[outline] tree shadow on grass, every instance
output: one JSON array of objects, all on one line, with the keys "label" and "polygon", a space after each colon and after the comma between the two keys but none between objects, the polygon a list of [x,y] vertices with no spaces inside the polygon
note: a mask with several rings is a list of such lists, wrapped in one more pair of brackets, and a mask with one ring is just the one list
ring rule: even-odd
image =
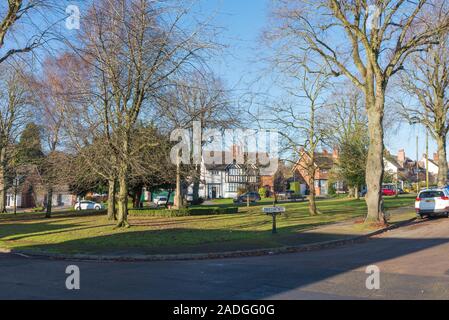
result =
[{"label": "tree shadow on grass", "polygon": [[[105,216],[107,211],[91,211],[93,210],[85,211],[77,211],[70,210],[66,211],[54,212],[49,220],[52,219],[56,219],[71,218],[82,217]],[[24,221],[37,220],[41,220],[46,219],[45,213],[18,213],[17,215],[9,214],[0,214],[0,222]]]},{"label": "tree shadow on grass", "polygon": [[[12,223],[4,224],[0,225],[0,240],[8,238],[8,240],[15,240],[20,239],[24,237],[39,233],[49,233],[57,231],[61,232],[65,230],[73,228],[82,225],[72,224],[55,224],[50,221],[46,222],[30,223]],[[14,239],[9,237],[14,236]]]},{"label": "tree shadow on grass", "polygon": [[[314,229],[327,223],[312,223],[299,226],[279,227],[278,234],[272,235],[270,227],[263,231],[227,229],[203,229],[181,228],[161,230],[136,231],[132,229],[108,235],[91,237],[49,244],[25,244],[16,243],[16,248],[20,250],[43,251],[62,253],[121,255],[162,254],[177,254],[221,252],[274,248],[289,246],[294,246],[325,241],[346,239],[349,235],[339,234],[301,233],[301,231]],[[64,228],[73,228],[73,225],[64,225],[60,230],[54,229],[49,233],[65,233]],[[241,228],[268,225],[268,222],[260,222],[256,225],[250,224]],[[17,237],[18,240],[28,236]],[[80,228],[80,230],[89,228]]]}]

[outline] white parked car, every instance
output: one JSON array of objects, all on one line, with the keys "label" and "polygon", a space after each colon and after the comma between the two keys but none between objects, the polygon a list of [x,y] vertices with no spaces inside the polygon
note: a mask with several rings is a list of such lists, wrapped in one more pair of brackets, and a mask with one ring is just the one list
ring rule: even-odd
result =
[{"label": "white parked car", "polygon": [[155,198],[152,202],[158,206],[166,205],[168,201],[167,197],[162,196]]},{"label": "white parked car", "polygon": [[422,218],[426,216],[428,217],[437,216],[443,215],[449,218],[449,189],[439,188],[429,189],[421,191],[418,196],[415,203],[416,214]]},{"label": "white parked car", "polygon": [[84,201],[77,202],[74,207],[75,210],[100,210],[104,209],[103,205],[92,201],[82,200]]}]

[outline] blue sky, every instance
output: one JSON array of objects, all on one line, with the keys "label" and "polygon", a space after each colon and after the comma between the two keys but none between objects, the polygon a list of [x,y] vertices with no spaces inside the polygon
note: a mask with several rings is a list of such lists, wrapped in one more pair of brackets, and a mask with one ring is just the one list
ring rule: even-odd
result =
[{"label": "blue sky", "polygon": [[[221,41],[230,46],[228,51],[233,55],[226,55],[213,65],[214,72],[226,82],[228,86],[237,89],[245,90],[245,83],[252,80],[252,76],[258,73],[260,66],[254,63],[257,58],[257,49],[260,48],[260,36],[264,28],[266,28],[268,23],[269,5],[270,0],[201,0],[201,9],[208,14],[213,13],[215,23],[224,28]],[[385,141],[387,148],[395,155],[399,149],[404,148],[408,157],[416,159],[416,136],[419,135],[419,147],[418,151],[420,158],[425,152],[425,131],[419,128],[411,127],[406,124],[399,124],[397,129],[387,133]],[[437,148],[430,138],[430,143],[429,154],[433,155]]]},{"label": "blue sky", "polygon": [[220,41],[229,46],[228,48],[213,66],[216,73],[224,78],[229,86],[233,87],[238,83],[240,83],[242,78],[253,72],[259,71],[252,68],[255,57],[254,53],[259,45],[261,32],[266,25],[269,0],[201,0],[202,11],[206,13],[207,16],[212,15],[213,19],[213,23],[222,28]]}]

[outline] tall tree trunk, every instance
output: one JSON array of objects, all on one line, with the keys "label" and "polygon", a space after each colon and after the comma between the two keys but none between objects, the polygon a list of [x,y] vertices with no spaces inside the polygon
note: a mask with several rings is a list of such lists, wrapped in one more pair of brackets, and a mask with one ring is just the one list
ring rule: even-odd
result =
[{"label": "tall tree trunk", "polygon": [[176,173],[176,191],[174,201],[174,209],[180,210],[183,206],[183,203],[181,185],[181,172],[180,161],[178,158],[178,161]]},{"label": "tall tree trunk", "polygon": [[6,204],[7,197],[7,193],[6,182],[4,182],[5,179],[2,175],[2,173],[0,173],[0,181],[4,181],[2,182],[0,182],[0,213],[7,213]]},{"label": "tall tree trunk", "polygon": [[366,223],[378,223],[385,224],[386,222],[384,213],[381,205],[382,197],[381,191],[384,173],[384,162],[383,158],[384,154],[384,145],[383,141],[384,137],[383,118],[384,97],[378,93],[378,98],[367,98],[366,104],[367,106],[369,136],[370,140],[366,169],[366,180],[368,191],[366,196],[366,200],[368,211]]},{"label": "tall tree trunk", "polygon": [[198,164],[195,169],[195,172],[193,180],[193,190],[192,199],[194,204],[197,204],[199,200],[199,193],[201,173],[201,168]]},{"label": "tall tree trunk", "polygon": [[[319,213],[318,212],[316,205],[316,188],[315,190],[316,173],[317,173],[315,165],[315,152],[316,148],[317,147],[313,146],[310,152],[309,159],[308,168],[307,168],[309,176],[308,182],[309,190],[309,197],[308,195],[309,203],[309,212],[310,216],[315,216]],[[313,135],[310,136],[313,137]]]},{"label": "tall tree trunk", "polygon": [[310,216],[315,216],[317,215],[316,198],[315,183],[315,179],[313,178],[311,178],[309,189],[310,189],[309,198],[308,196],[309,202],[309,212]]},{"label": "tall tree trunk", "polygon": [[112,179],[108,181],[108,188],[109,186],[108,195],[108,220],[113,221],[117,219],[116,204],[116,180]]},{"label": "tall tree trunk", "polygon": [[171,196],[173,192],[173,191],[171,188],[168,192],[167,199],[167,203],[166,201],[165,208],[167,209],[169,208],[169,204],[171,197]]},{"label": "tall tree trunk", "polygon": [[350,187],[348,191],[348,198],[351,199],[355,198],[355,189],[354,187]]},{"label": "tall tree trunk", "polygon": [[118,181],[119,185],[118,200],[118,217],[117,228],[126,228],[130,226],[128,222],[128,182],[127,178],[128,172],[128,164],[123,162],[119,175]]},{"label": "tall tree trunk", "polygon": [[360,200],[359,187],[360,186],[355,186],[354,188],[355,198],[356,200]]},{"label": "tall tree trunk", "polygon": [[6,165],[6,149],[7,148],[3,147],[0,152],[0,213],[5,213],[7,212],[6,208],[7,188],[7,179],[6,175],[7,170]]},{"label": "tall tree trunk", "polygon": [[139,209],[143,206],[141,206],[142,201],[141,200],[143,192],[143,187],[141,186],[137,187],[136,187],[133,193],[133,208],[135,209]]},{"label": "tall tree trunk", "polygon": [[47,196],[46,209],[46,213],[45,218],[51,218],[52,212],[52,207],[53,193],[53,189],[50,185],[47,190]]},{"label": "tall tree trunk", "polygon": [[446,139],[446,135],[444,134],[440,134],[437,139],[438,147],[438,164],[439,168],[438,177],[438,186],[441,187],[446,187],[447,185],[448,167],[447,154]]}]

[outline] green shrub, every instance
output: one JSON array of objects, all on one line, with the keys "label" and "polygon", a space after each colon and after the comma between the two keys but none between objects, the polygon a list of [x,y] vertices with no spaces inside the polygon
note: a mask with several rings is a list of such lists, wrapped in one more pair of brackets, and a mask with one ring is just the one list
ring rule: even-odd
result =
[{"label": "green shrub", "polygon": [[222,207],[200,207],[196,208],[192,208],[188,209],[189,215],[193,216],[198,215],[212,215],[229,214],[233,214],[238,213],[238,208],[236,207],[220,208]]},{"label": "green shrub", "polygon": [[169,210],[165,209],[157,210],[152,209],[146,210],[147,209],[141,210],[130,210],[129,213],[132,216],[141,216],[164,217],[174,217],[197,216],[215,215],[228,214],[234,214],[238,213],[238,208],[236,207],[223,208],[219,207],[195,207],[191,208],[176,210]]},{"label": "green shrub", "polygon": [[189,213],[187,209],[175,210],[162,209],[158,210],[150,210],[142,209],[144,210],[132,209],[134,210],[129,210],[129,215],[134,216],[143,216],[164,217],[178,217],[189,216]]},{"label": "green shrub", "polygon": [[336,191],[335,184],[333,183],[329,183],[328,193],[330,196],[334,196],[338,193]]}]

